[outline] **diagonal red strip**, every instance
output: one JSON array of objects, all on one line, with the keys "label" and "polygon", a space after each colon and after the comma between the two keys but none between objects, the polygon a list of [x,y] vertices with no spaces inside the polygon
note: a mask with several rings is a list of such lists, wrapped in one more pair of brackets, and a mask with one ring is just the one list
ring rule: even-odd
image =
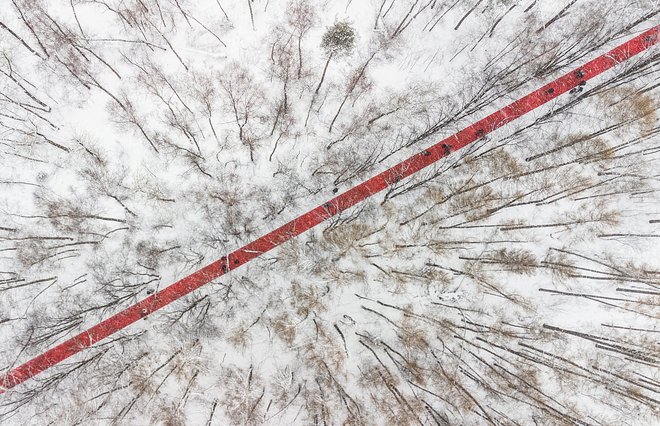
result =
[{"label": "diagonal red strip", "polygon": [[137,321],[147,315],[175,301],[215,279],[263,254],[375,194],[447,156],[452,152],[462,148],[576,87],[581,83],[594,77],[646,50],[660,41],[660,25],[652,28],[567,74],[495,112],[442,141],[388,169],[278,228],[135,304],[54,347],[8,372],[0,378],[0,393],[16,386]]}]

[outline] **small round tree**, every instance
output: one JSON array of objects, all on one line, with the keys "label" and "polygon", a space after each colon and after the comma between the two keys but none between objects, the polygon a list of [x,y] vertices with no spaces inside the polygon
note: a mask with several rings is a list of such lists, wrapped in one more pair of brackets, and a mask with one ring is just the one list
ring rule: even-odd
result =
[{"label": "small round tree", "polygon": [[327,53],[327,59],[319,83],[316,88],[309,108],[305,122],[306,127],[314,103],[324,81],[328,66],[332,58],[336,55],[341,54],[345,54],[351,51],[354,46],[356,36],[355,31],[351,25],[347,22],[336,22],[333,26],[329,27],[322,37],[321,44],[322,49]]},{"label": "small round tree", "polygon": [[338,53],[347,53],[353,48],[355,41],[355,31],[348,22],[339,22],[328,28],[322,38],[321,46],[330,57]]}]

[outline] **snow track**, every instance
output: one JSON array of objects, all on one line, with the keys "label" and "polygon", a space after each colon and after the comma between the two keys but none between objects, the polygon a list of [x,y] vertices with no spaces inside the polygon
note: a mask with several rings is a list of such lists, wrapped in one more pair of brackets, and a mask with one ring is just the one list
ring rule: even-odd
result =
[{"label": "snow track", "polygon": [[0,393],[14,387],[149,315],[223,275],[301,234],[328,219],[348,209],[460,149],[482,138],[493,131],[541,106],[591,79],[657,44],[660,40],[660,26],[656,26],[576,69],[551,82],[453,135],[337,196],[280,227],[135,304],[13,369],[0,378]]}]

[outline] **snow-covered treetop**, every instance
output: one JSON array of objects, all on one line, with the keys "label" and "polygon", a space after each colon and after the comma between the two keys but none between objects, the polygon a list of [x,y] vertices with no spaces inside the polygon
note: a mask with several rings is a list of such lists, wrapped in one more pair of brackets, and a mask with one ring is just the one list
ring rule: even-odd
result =
[{"label": "snow-covered treetop", "polygon": [[347,22],[337,22],[325,32],[322,38],[321,47],[329,54],[346,53],[351,51],[355,43],[355,31],[351,25]]}]

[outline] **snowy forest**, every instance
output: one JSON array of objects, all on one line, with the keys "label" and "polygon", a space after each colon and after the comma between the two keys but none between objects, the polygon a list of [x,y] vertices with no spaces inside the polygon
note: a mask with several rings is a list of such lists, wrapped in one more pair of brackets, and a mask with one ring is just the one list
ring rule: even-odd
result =
[{"label": "snowy forest", "polygon": [[[332,218],[16,386],[0,386],[0,425],[654,425],[660,413],[660,124],[660,46],[654,46]],[[0,375],[9,371],[429,146],[449,136],[660,23],[660,3],[649,0],[0,0]]]}]

